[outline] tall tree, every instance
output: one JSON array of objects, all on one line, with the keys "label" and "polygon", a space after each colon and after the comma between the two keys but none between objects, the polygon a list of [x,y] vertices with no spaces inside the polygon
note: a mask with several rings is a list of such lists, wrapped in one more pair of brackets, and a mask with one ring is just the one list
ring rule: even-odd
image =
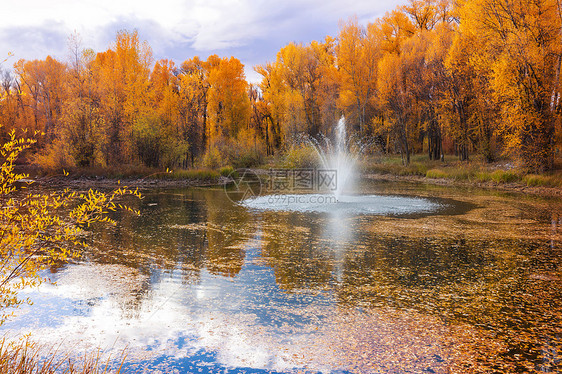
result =
[{"label": "tall tree", "polygon": [[55,129],[55,125],[62,112],[62,105],[65,98],[65,83],[66,65],[49,56],[44,60],[36,60],[30,61],[20,60],[15,65],[15,71],[18,76],[18,86],[20,106],[22,113],[20,127],[38,131],[45,133],[48,140],[52,139]]},{"label": "tall tree", "polygon": [[100,100],[100,106],[104,112],[104,116],[110,127],[110,140],[112,152],[109,157],[116,163],[130,163],[134,161],[133,143],[132,139],[133,127],[136,121],[144,121],[150,107],[148,94],[150,69],[152,62],[152,51],[146,42],[140,43],[138,32],[119,31],[113,48],[97,55],[92,67],[98,87],[98,96]]},{"label": "tall tree", "polygon": [[192,166],[196,157],[201,156],[207,148],[207,111],[209,86],[208,77],[207,64],[196,56],[192,59],[187,60],[182,63],[179,78],[179,92],[180,98],[178,104],[179,118],[181,131],[184,137],[189,140],[189,147],[188,151]]},{"label": "tall tree", "polygon": [[382,54],[380,29],[373,25],[366,28],[359,26],[357,18],[353,18],[341,26],[338,38],[337,53],[337,65],[339,69],[340,84],[339,101],[349,123],[354,123],[356,131],[365,134],[366,126],[371,120],[371,111],[369,106],[373,104],[373,98],[376,92],[377,66]]},{"label": "tall tree", "polygon": [[[209,116],[209,143],[212,145],[222,137],[228,137],[236,139],[240,132],[246,131],[249,127],[250,109],[250,104],[247,92],[248,88],[244,72],[244,67],[237,58],[232,57],[220,59],[216,65],[211,63],[211,66],[208,77],[209,86],[207,111]],[[214,58],[210,58],[212,63]]]},{"label": "tall tree", "polygon": [[282,118],[280,101],[281,91],[280,77],[278,72],[272,63],[265,64],[254,67],[255,71],[262,75],[262,80],[259,86],[261,92],[262,102],[261,106],[263,109],[265,132],[265,140],[267,153],[272,155],[276,149],[280,148],[282,140],[282,134],[280,122]]},{"label": "tall tree", "polygon": [[500,131],[506,141],[506,151],[517,156],[530,168],[537,170],[547,170],[553,167],[555,124],[558,118],[560,67],[562,61],[560,5],[556,0],[537,0],[526,2],[515,0],[479,0],[464,3],[461,12],[461,31],[471,37],[482,48],[472,61],[476,66],[477,71],[484,73],[488,80],[494,100],[500,108],[501,118]]}]

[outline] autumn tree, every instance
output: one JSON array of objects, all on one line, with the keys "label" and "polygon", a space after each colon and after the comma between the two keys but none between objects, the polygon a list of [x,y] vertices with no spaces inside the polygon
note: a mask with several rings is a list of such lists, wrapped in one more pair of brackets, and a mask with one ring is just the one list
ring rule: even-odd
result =
[{"label": "autumn tree", "polygon": [[18,93],[18,98],[21,114],[18,122],[17,127],[45,133],[47,140],[52,140],[55,130],[55,125],[61,115],[65,96],[66,87],[65,83],[66,65],[49,56],[44,60],[36,60],[30,61],[20,60],[15,64],[14,69],[18,77],[16,84]]},{"label": "autumn tree", "polygon": [[298,133],[303,132],[313,136],[318,135],[319,125],[319,110],[316,102],[317,82],[320,72],[310,48],[300,44],[290,43],[278,52],[276,66],[279,70],[279,72],[283,86],[282,90],[284,94],[284,116],[288,126],[288,132],[293,139]]},{"label": "autumn tree", "polygon": [[179,99],[180,101],[178,70],[172,61],[164,59],[156,62],[150,76],[150,84],[149,93],[151,97],[151,107],[143,117],[139,119],[134,128],[134,136],[136,154],[145,165],[156,167],[160,166],[173,167],[184,165],[187,161],[189,144],[187,135],[183,129],[178,113]]},{"label": "autumn tree", "polygon": [[416,33],[416,29],[406,14],[399,9],[396,9],[387,13],[381,18],[374,21],[373,26],[379,29],[381,34],[382,40],[381,45],[384,52],[399,54],[401,47],[406,40]]},{"label": "autumn tree", "polygon": [[505,140],[506,151],[519,157],[525,165],[534,170],[547,170],[553,167],[555,124],[558,119],[560,67],[562,60],[562,49],[560,13],[560,3],[553,0],[539,0],[528,2],[508,0],[478,0],[464,3],[461,12],[461,20],[460,31],[475,41],[480,49],[471,61],[478,72],[484,74],[490,86],[492,98],[500,109],[501,120],[499,130]]},{"label": "autumn tree", "polygon": [[[475,134],[476,123],[483,119],[482,127],[489,125],[488,119],[479,115],[476,100],[478,93],[475,88],[479,87],[476,74],[469,61],[472,49],[468,39],[457,33],[451,43],[448,53],[443,59],[444,65],[446,70],[442,80],[444,87],[441,99],[440,113],[446,130],[455,142],[460,160],[467,161],[469,157],[469,152],[472,141],[477,134]],[[486,132],[483,136],[487,140],[490,134]],[[488,160],[492,158],[490,153],[486,151]]]},{"label": "autumn tree", "polygon": [[[376,134],[387,133],[397,144],[404,164],[409,164],[411,151],[411,138],[415,135],[413,126],[417,109],[414,105],[415,96],[413,83],[419,78],[419,73],[416,69],[416,62],[419,58],[419,54],[413,55],[408,54],[417,50],[417,40],[408,43],[414,34],[414,27],[406,15],[397,10],[387,14],[372,27],[378,28],[382,40],[381,45],[384,52],[378,64],[377,87],[378,94],[377,99],[381,115],[373,119]],[[403,51],[405,45],[411,50]]]},{"label": "autumn tree", "polygon": [[208,93],[209,89],[208,74],[205,61],[196,56],[192,59],[187,60],[182,63],[180,73],[178,77],[179,92],[178,111],[181,132],[184,138],[189,140],[188,152],[192,167],[196,157],[202,156],[207,147],[207,117]]},{"label": "autumn tree", "polygon": [[120,31],[117,35],[114,46],[105,52],[97,54],[91,65],[92,73],[97,84],[96,95],[105,120],[109,127],[110,154],[108,156],[112,163],[129,163],[134,162],[135,157],[134,153],[133,130],[135,126],[143,126],[145,122],[151,119],[147,117],[150,106],[148,102],[149,98],[149,79],[152,62],[152,51],[146,42],[141,42],[137,32]]},{"label": "autumn tree", "polygon": [[421,86],[418,90],[418,97],[420,105],[420,115],[419,119],[420,129],[425,136],[427,143],[427,152],[430,160],[436,160],[440,159],[443,152],[442,148],[443,132],[443,128],[442,117],[440,117],[440,106],[445,90],[445,82],[446,70],[444,64],[444,58],[448,51],[450,44],[450,40],[453,33],[452,29],[445,25],[440,25],[430,32],[423,30],[419,37],[426,40],[423,63],[421,67]]},{"label": "autumn tree", "polygon": [[261,66],[256,67],[256,71],[263,76],[260,86],[264,99],[268,104],[270,116],[268,119],[270,121],[271,137],[272,143],[280,146],[294,140],[299,132],[300,125],[305,123],[303,103],[299,94],[295,91],[290,89],[284,78],[283,65],[278,57],[278,61]]},{"label": "autumn tree", "polygon": [[436,28],[441,23],[447,24],[453,22],[455,18],[455,14],[452,0],[409,0],[408,4],[398,7],[402,12],[409,17],[414,28],[420,31],[430,31]]},{"label": "autumn tree", "polygon": [[242,63],[234,57],[189,58],[179,66],[166,58],[153,63],[151,48],[141,41],[137,32],[120,31],[110,49],[101,53],[82,48],[79,35],[69,37],[69,58],[66,64],[49,57],[44,60],[18,61],[11,72],[0,73],[0,114],[8,128],[26,128],[44,133],[41,155],[36,158],[44,167],[140,164],[152,167],[189,167],[201,163],[211,167],[239,161],[247,166],[260,158],[254,156],[286,150],[305,137],[330,137],[335,122],[343,113],[355,134],[364,137],[377,137],[384,151],[398,150],[407,164],[411,153],[425,151],[432,160],[443,155],[443,138],[453,145],[461,160],[467,160],[475,149],[488,161],[494,160],[498,151],[518,158],[529,168],[547,170],[553,168],[555,148],[561,137],[560,104],[560,68],[562,64],[561,7],[557,0],[536,0],[528,4],[510,0],[483,0],[454,2],[450,0],[410,0],[371,23],[361,25],[356,17],[340,24],[339,35],[304,44],[290,43],[279,50],[274,61],[254,68],[263,77],[259,85],[247,85]]},{"label": "autumn tree", "polygon": [[316,82],[317,86],[316,104],[318,108],[319,117],[320,124],[319,133],[325,135],[329,135],[333,130],[341,115],[341,111],[338,102],[341,90],[341,80],[337,65],[337,39],[328,36],[321,42],[314,41],[309,44],[313,54],[318,65],[319,75]]},{"label": "autumn tree", "polygon": [[251,84],[249,88],[248,94],[250,102],[251,111],[250,118],[250,126],[255,137],[262,139],[266,147],[266,152],[269,156],[273,154],[273,150],[270,144],[270,117],[269,108],[262,95],[257,85]]},{"label": "autumn tree", "polygon": [[97,84],[90,68],[94,55],[93,51],[84,49],[77,34],[73,34],[69,39],[69,60],[63,77],[65,94],[61,111],[48,143],[40,153],[35,157],[35,161],[45,168],[50,169],[75,166],[82,167],[107,165],[108,141],[108,126],[96,96]]},{"label": "autumn tree", "polygon": [[340,86],[339,93],[339,104],[346,116],[347,123],[355,123],[355,130],[364,135],[366,129],[366,125],[371,122],[372,114],[373,99],[376,94],[377,66],[382,56],[381,39],[381,32],[373,23],[366,28],[359,25],[357,19],[353,18],[341,25],[338,37],[337,54],[337,64],[339,71]]},{"label": "autumn tree", "polygon": [[419,73],[416,81],[412,83],[416,101],[411,104],[417,106],[417,119],[420,135],[426,138],[428,155],[430,159],[439,159],[442,153],[443,122],[439,115],[440,102],[446,91],[446,70],[444,64],[445,57],[451,44],[451,39],[454,32],[454,12],[451,0],[410,0],[407,4],[398,8],[409,18],[411,23],[407,27],[408,31],[413,29],[414,38],[405,43],[417,45],[413,50],[403,51],[406,59],[411,59]]},{"label": "autumn tree", "polygon": [[0,67],[0,115],[4,123],[4,126],[0,128],[0,140],[5,141],[7,140],[9,131],[16,128],[17,121],[20,114],[19,107],[19,97],[20,93],[17,89],[17,83],[16,76],[9,70]]},{"label": "autumn tree", "polygon": [[[412,137],[414,136],[416,115],[418,109],[415,105],[415,87],[413,83],[417,80],[419,76],[416,67],[416,57],[406,53],[400,54],[389,53],[384,56],[379,65],[380,73],[377,87],[379,94],[379,101],[384,115],[375,124],[377,131],[388,131],[390,135],[398,144],[403,164],[408,165],[410,161],[410,156],[412,149]],[[412,48],[412,53],[416,43],[410,43],[405,47],[408,49]]]},{"label": "autumn tree", "polygon": [[208,78],[209,85],[208,100],[208,105],[207,109],[209,118],[209,127],[208,135],[211,146],[222,137],[229,137],[236,139],[241,131],[248,129],[249,125],[250,107],[247,92],[248,88],[244,73],[244,67],[237,58],[221,58],[215,65],[210,67]]},{"label": "autumn tree", "polygon": [[335,40],[328,37],[322,42],[313,42],[308,45],[291,43],[279,51],[275,62],[256,67],[256,71],[263,76],[260,86],[265,101],[268,107],[268,115],[267,119],[269,124],[268,141],[279,145],[295,143],[304,134],[310,137],[318,137],[321,133],[326,136],[339,116],[337,105],[339,86],[338,73],[335,64]]},{"label": "autumn tree", "polygon": [[282,143],[282,134],[280,122],[281,118],[281,107],[280,103],[281,91],[281,84],[277,81],[281,78],[271,62],[267,64],[254,67],[255,71],[262,75],[262,80],[259,85],[259,89],[261,92],[260,109],[258,109],[263,116],[264,128],[264,138],[268,155],[274,154],[274,151],[280,148]]}]

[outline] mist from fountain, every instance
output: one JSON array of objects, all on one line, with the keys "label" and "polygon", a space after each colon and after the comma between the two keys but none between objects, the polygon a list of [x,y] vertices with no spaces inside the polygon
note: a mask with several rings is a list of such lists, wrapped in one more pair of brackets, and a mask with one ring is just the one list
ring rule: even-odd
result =
[{"label": "mist from fountain", "polygon": [[[320,161],[320,167],[325,170],[336,171],[336,182],[334,188],[330,188],[330,195],[319,191],[315,194],[301,195],[297,193],[291,194],[278,194],[259,196],[244,200],[241,204],[248,208],[261,211],[281,211],[304,212],[327,213],[334,217],[334,224],[341,225],[342,219],[349,216],[366,214],[373,215],[396,215],[429,214],[438,210],[444,206],[429,199],[418,197],[382,195],[369,195],[355,194],[355,185],[357,181],[357,169],[358,159],[364,152],[369,143],[365,142],[358,143],[350,142],[347,132],[345,118],[342,116],[335,126],[335,135],[332,141],[325,137],[322,142],[308,137],[306,140],[315,150]],[[340,235],[344,237],[349,234],[344,228]]]},{"label": "mist from fountain", "polygon": [[352,192],[354,187],[356,166],[358,154],[351,153],[350,148],[350,144],[348,139],[345,118],[342,116],[337,123],[335,129],[335,136],[333,144],[329,139],[325,139],[323,147],[316,141],[309,141],[314,148],[321,162],[323,168],[327,170],[336,170],[336,184],[333,192],[337,200],[340,201],[344,193],[348,193]]}]

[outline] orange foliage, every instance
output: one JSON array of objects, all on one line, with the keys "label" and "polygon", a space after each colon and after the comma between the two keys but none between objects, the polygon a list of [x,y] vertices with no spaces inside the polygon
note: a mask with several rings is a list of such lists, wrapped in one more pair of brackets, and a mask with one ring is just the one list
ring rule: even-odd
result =
[{"label": "orange foliage", "polygon": [[70,60],[67,65],[48,56],[45,60],[17,61],[13,72],[0,72],[0,115],[6,131],[25,128],[46,133],[38,145],[38,162],[48,167],[137,164],[159,167],[190,167],[206,158],[222,157],[231,161],[244,149],[252,149],[255,155],[289,149],[305,135],[312,137],[331,136],[334,122],[344,114],[354,135],[374,139],[382,152],[400,152],[406,164],[411,152],[425,151],[433,160],[442,157],[444,141],[451,145],[462,160],[468,160],[470,152],[479,151],[489,162],[501,154],[515,158],[530,168],[544,170],[553,168],[556,149],[561,147],[560,94],[560,72],[562,64],[562,12],[556,0],[536,0],[530,3],[510,0],[482,0],[454,2],[450,0],[412,0],[364,26],[355,17],[341,23],[338,35],[306,44],[289,43],[277,53],[275,61],[253,68],[263,77],[259,84],[249,85],[245,77],[243,64],[236,58],[211,55],[205,61],[195,56],[178,65],[166,58],[153,63],[151,47],[134,32],[120,31],[108,51],[99,53],[81,48],[79,35],[69,37]]}]

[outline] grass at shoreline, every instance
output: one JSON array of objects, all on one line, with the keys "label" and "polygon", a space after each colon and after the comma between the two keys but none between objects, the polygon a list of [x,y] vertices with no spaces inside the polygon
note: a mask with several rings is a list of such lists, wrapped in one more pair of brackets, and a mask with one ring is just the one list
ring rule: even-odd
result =
[{"label": "grass at shoreline", "polygon": [[[506,184],[511,183],[531,187],[547,187],[562,188],[562,160],[558,160],[556,171],[542,174],[533,173],[517,167],[509,161],[498,162],[491,164],[485,162],[474,157],[470,162],[461,162],[455,156],[449,155],[445,156],[444,161],[436,160],[429,160],[426,154],[411,155],[410,165],[406,166],[402,165],[400,156],[396,155],[368,159],[360,161],[360,170],[362,174],[384,174],[389,175],[422,177],[430,179],[463,181],[473,183]],[[220,178],[235,174],[235,169],[230,166],[214,169],[205,168],[181,169],[170,171],[150,167],[125,165],[121,167],[93,168],[77,168],[66,171],[70,178],[125,179],[176,181],[186,180],[201,181],[212,183],[218,182]],[[281,168],[289,167],[284,159],[272,159],[269,163],[257,167],[258,169]],[[64,175],[62,170],[48,173],[36,169],[29,172],[33,176],[55,177]],[[295,167],[311,167],[307,165],[291,165]]]},{"label": "grass at shoreline", "polygon": [[33,177],[55,178],[59,177],[78,178],[111,179],[137,179],[160,180],[193,180],[216,181],[222,176],[228,176],[235,171],[229,166],[216,169],[202,168],[169,170],[165,170],[158,168],[152,168],[141,166],[135,166],[127,165],[122,167],[108,167],[104,168],[98,167],[78,168],[74,168],[66,170],[48,171],[43,171],[39,169],[23,170],[22,171],[29,174]]},{"label": "grass at shoreline", "polygon": [[68,355],[61,354],[55,347],[48,349],[45,353],[44,348],[26,338],[19,341],[9,342],[4,338],[0,340],[0,373],[27,374],[107,374],[111,373],[118,374],[122,372],[122,366],[126,356],[124,351],[116,367],[113,368],[110,363],[111,357],[103,359],[100,351],[95,351],[75,359],[72,358]]},{"label": "grass at shoreline", "polygon": [[363,174],[387,174],[401,176],[417,176],[432,179],[446,179],[479,183],[485,183],[489,182],[498,184],[515,183],[532,187],[562,187],[562,170],[559,166],[554,172],[542,174],[531,173],[508,162],[489,164],[476,159],[468,162],[462,162],[453,156],[446,156],[444,161],[428,159],[427,155],[413,155],[409,166],[402,165],[400,156],[390,156],[375,160],[364,161],[361,165]]}]

